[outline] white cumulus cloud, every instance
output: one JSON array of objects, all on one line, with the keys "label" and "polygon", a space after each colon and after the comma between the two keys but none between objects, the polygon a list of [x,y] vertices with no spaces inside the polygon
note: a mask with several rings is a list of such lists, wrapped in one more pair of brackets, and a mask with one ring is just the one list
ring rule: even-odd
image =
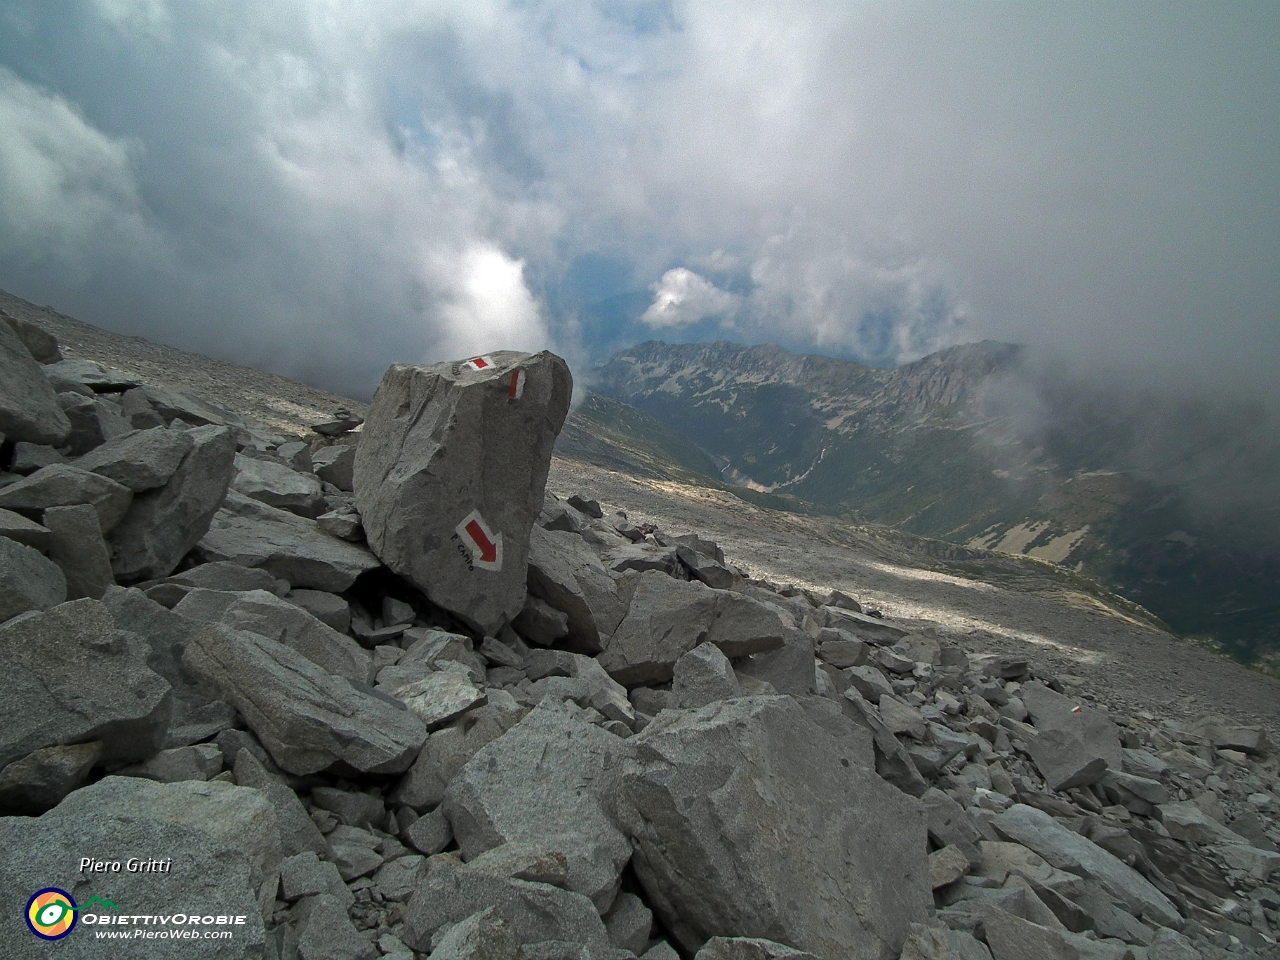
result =
[{"label": "white cumulus cloud", "polygon": [[476,242],[454,259],[435,264],[434,270],[444,301],[439,310],[444,329],[426,359],[433,361],[458,358],[496,350],[509,349],[535,352],[548,346],[548,330],[537,303],[525,284],[523,262],[512,258],[493,245]]},{"label": "white cumulus cloud", "polygon": [[727,317],[737,309],[741,298],[719,288],[698,274],[684,267],[667,270],[658,282],[650,285],[655,297],[640,319],[646,324],[657,329],[686,326],[707,318]]}]

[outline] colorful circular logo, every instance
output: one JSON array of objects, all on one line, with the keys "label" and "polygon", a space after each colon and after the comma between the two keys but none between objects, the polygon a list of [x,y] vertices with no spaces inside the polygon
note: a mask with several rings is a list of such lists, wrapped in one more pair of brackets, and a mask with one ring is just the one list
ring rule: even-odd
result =
[{"label": "colorful circular logo", "polygon": [[77,920],[77,906],[73,898],[66,892],[57,888],[45,888],[35,893],[28,902],[26,912],[26,922],[32,933],[44,940],[58,940],[68,935],[75,927]]}]

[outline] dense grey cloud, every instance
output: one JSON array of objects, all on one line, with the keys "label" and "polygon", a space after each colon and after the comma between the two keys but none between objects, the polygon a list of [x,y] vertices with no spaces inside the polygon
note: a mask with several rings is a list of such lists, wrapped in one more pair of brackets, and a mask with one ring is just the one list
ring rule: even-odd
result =
[{"label": "dense grey cloud", "polygon": [[0,286],[98,323],[366,394],[389,361],[435,359],[498,346],[550,347],[584,358],[593,346],[562,295],[574,264],[593,254],[626,264],[634,288],[657,298],[635,312],[636,336],[695,329],[889,362],[983,336],[1023,342],[1082,369],[1108,365],[1133,378],[1279,396],[1280,84],[1276,50],[1280,9],[1270,3],[1221,5],[961,4],[619,0],[414,0],[190,4],[167,0],[0,0]]}]

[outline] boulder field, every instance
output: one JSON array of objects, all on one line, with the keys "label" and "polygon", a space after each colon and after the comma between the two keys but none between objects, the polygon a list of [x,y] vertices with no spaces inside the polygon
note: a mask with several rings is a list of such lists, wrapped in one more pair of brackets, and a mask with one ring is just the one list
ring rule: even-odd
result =
[{"label": "boulder field", "polygon": [[1280,786],[1277,759],[1263,731],[1210,716],[1192,724],[1107,713],[1031,661],[966,653],[961,639],[890,622],[839,591],[820,594],[746,577],[701,530],[674,534],[636,523],[582,491],[564,500],[545,492],[551,448],[567,413],[572,380],[558,356],[501,352],[436,366],[390,368],[363,422],[346,410],[288,436],[236,416],[213,402],[62,356],[57,343],[31,324],[0,316],[0,888],[0,957],[188,956],[262,960],[846,960],[1178,960],[1280,956]]}]

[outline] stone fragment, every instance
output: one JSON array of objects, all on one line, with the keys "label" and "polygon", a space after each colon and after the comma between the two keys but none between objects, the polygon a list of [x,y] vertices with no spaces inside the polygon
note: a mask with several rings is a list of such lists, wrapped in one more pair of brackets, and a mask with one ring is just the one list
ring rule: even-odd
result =
[{"label": "stone fragment", "polygon": [[1080,953],[1061,933],[1013,915],[997,908],[991,908],[983,912],[983,920],[987,943],[994,960],[1079,960]]},{"label": "stone fragment", "polygon": [[449,670],[437,670],[417,680],[384,682],[380,681],[376,689],[400,701],[430,730],[438,729],[464,713],[487,702],[487,694],[476,686],[466,677]]},{"label": "stone fragment", "polygon": [[[728,592],[713,590],[700,583],[685,583],[656,572],[639,573],[628,611],[598,661],[617,681],[629,687],[664,682],[672,679],[674,664],[681,656],[704,641],[715,643],[729,657],[734,658],[781,649],[795,629],[781,609]],[[812,686],[812,655],[806,668]]]},{"label": "stone fragment", "polygon": [[405,915],[404,943],[424,953],[431,948],[433,935],[444,926],[454,924],[490,907],[510,928],[517,943],[530,943],[557,940],[604,948],[609,947],[607,931],[591,901],[583,895],[541,883],[492,876],[442,858],[429,869],[428,877],[410,899]]},{"label": "stone fragment", "polygon": [[730,663],[718,647],[711,643],[704,643],[679,657],[674,667],[672,690],[674,705],[678,708],[697,708],[718,700],[725,700],[743,695],[741,687]]},{"label": "stone fragment", "polygon": [[325,856],[329,855],[329,845],[293,790],[268,771],[261,760],[247,748],[242,747],[235,752],[233,769],[236,783],[241,786],[259,789],[272,805],[276,812],[282,852],[286,857],[304,853],[311,853]]},{"label": "stone fragment", "polygon": [[[862,666],[866,665],[868,654],[868,646],[865,642],[854,639],[833,639],[818,643],[817,652],[818,656],[825,662],[838,669]],[[839,638],[841,631],[832,631]]]},{"label": "stone fragment", "polygon": [[[695,951],[711,936],[754,935],[790,944],[823,957],[896,955],[912,923],[925,920],[931,905],[925,849],[925,823],[918,804],[882,782],[865,764],[865,733],[844,718],[786,697],[757,697],[718,702],[695,711],[666,712],[628,742],[634,753],[622,761],[609,801],[616,821],[632,839],[635,871],[662,923],[688,951]],[[830,910],[829,903],[858,904],[857,909]]]},{"label": "stone fragment", "polygon": [[25,612],[49,610],[67,599],[67,581],[60,567],[35,549],[4,537],[0,537],[0,624]]},{"label": "stone fragment", "polygon": [[518,705],[508,692],[489,691],[489,704],[467,712],[451,726],[431,733],[410,770],[391,793],[390,800],[423,810],[434,807],[443,801],[446,788],[452,779],[481,748],[504,733],[517,723],[528,712]]},{"label": "stone fragment", "polygon": [[1192,801],[1174,801],[1157,805],[1156,812],[1168,833],[1174,839],[1202,844],[1221,842],[1240,842],[1241,838],[1229,829],[1204,813],[1200,806]]},{"label": "stone fragment", "polygon": [[107,478],[81,470],[74,465],[55,464],[41,469],[22,480],[0,489],[0,507],[18,511],[43,510],[50,507],[90,504],[96,509],[102,533],[109,533],[124,517],[134,496],[129,489]]},{"label": "stone fragment", "polygon": [[610,941],[616,947],[637,956],[645,952],[649,942],[653,924],[653,914],[635,894],[620,891],[604,918]]},{"label": "stone fragment", "polygon": [[390,568],[423,589],[436,602],[484,633],[492,633],[519,614],[525,599],[530,530],[542,506],[552,446],[568,411],[572,380],[564,361],[547,352],[531,355],[504,351],[458,364],[438,364],[429,368],[395,365],[387,371],[369,409],[355,459],[354,490],[370,547]]},{"label": "stone fragment", "polygon": [[118,774],[124,776],[135,776],[166,783],[190,780],[197,781],[211,780],[222,770],[223,758],[221,750],[214,744],[205,743],[162,750],[144,763],[123,769]]},{"label": "stone fragment", "polygon": [[340,822],[349,826],[364,828],[382,824],[385,818],[386,810],[381,800],[366,793],[344,790],[328,787],[314,787],[311,792],[311,799],[315,806],[334,813]]},{"label": "stone fragment", "polygon": [[285,598],[335,630],[344,633],[349,629],[351,622],[350,606],[346,599],[336,594],[316,590],[296,589],[289,592]]},{"label": "stone fragment", "polygon": [[528,952],[523,945],[518,945],[512,935],[509,924],[499,916],[496,908],[490,907],[468,917],[449,928],[434,940],[431,955],[436,960],[514,960],[518,956],[529,960]]},{"label": "stone fragment", "polygon": [[145,384],[141,388],[153,409],[167,422],[177,419],[184,423],[198,426],[211,425],[223,425],[244,426],[243,419],[225,408],[192,394],[156,384]]},{"label": "stone fragment", "polygon": [[365,539],[364,531],[359,515],[353,512],[330,511],[321,514],[315,519],[319,529],[330,535],[349,542],[359,542]]},{"label": "stone fragment", "polygon": [[234,460],[235,470],[231,485],[232,489],[247,497],[306,518],[314,519],[326,510],[320,479],[311,474],[299,473],[281,463],[236,454]]},{"label": "stone fragment", "polygon": [[147,645],[136,637],[118,631],[109,611],[99,602],[82,598],[0,626],[0,672],[5,678],[5,696],[0,699],[0,766],[48,746],[95,740],[103,741],[103,760],[144,759],[158,750],[169,719],[170,685],[146,666]]},{"label": "stone fragment", "polygon": [[81,504],[76,506],[52,507],[45,511],[44,522],[51,535],[49,558],[59,566],[65,576],[68,599],[92,598],[101,599],[108,588],[115,585],[108,549],[100,528],[97,513],[92,506]]},{"label": "stone fragment", "polygon": [[695,960],[820,960],[812,954],[769,940],[760,938],[730,937],[717,936],[710,939],[697,952]]},{"label": "stone fragment", "polygon": [[185,431],[193,444],[163,487],[137,495],[123,521],[108,534],[113,552],[112,567],[118,582],[129,583],[168,576],[205,534],[227,491],[232,472],[235,444],[234,437],[229,428],[208,426]]},{"label": "stone fragment", "polygon": [[295,470],[312,472],[312,463],[310,447],[307,443],[295,440],[280,444],[275,451],[275,456],[284,461]]},{"label": "stone fragment", "polygon": [[102,755],[102,744],[97,741],[86,743],[42,748],[0,769],[0,816],[36,816],[53,807],[72,791],[83,785],[90,771]]},{"label": "stone fragment", "polygon": [[577,494],[567,497],[567,503],[575,509],[587,516],[597,519],[603,518],[603,513],[599,502],[593,499],[588,499]]},{"label": "stone fragment", "polygon": [[567,889],[569,869],[568,860],[563,852],[541,844],[516,841],[503,844],[485,851],[467,863],[469,870],[501,878],[516,879],[545,884]]},{"label": "stone fragment", "polygon": [[1241,751],[1252,756],[1265,756],[1269,751],[1269,744],[1264,729],[1256,726],[1243,726],[1222,717],[1206,717],[1191,726],[1191,731],[1210,740],[1216,747]]},{"label": "stone fragment", "polygon": [[[547,696],[560,700],[571,700],[582,707],[596,710],[608,719],[618,721],[631,728],[635,721],[635,712],[628,697],[626,689],[612,679],[593,658],[564,651],[532,651],[524,662],[530,678],[536,681],[529,689],[529,695],[539,701]],[[556,669],[546,669],[546,660],[553,659],[559,662]]]},{"label": "stone fragment", "polygon": [[1123,755],[1117,728],[1104,713],[1091,707],[1079,705],[1039,683],[1023,685],[1020,697],[1034,722],[1037,733],[1028,745],[1033,759],[1052,791],[1063,791],[1072,787],[1089,785],[1100,780],[1108,769],[1119,770],[1123,764]]},{"label": "stone fragment", "polygon": [[330,894],[325,893],[301,899],[295,912],[298,935],[297,960],[378,960],[378,949],[358,931],[348,915],[346,902]]},{"label": "stone fragment", "polygon": [[999,834],[1034,851],[1054,867],[1097,880],[1108,893],[1136,915],[1145,916],[1161,926],[1179,927],[1183,923],[1177,909],[1161,892],[1137,872],[1091,841],[1061,825],[1046,813],[1023,804],[1016,804],[993,819],[993,825]]},{"label": "stone fragment", "polygon": [[684,545],[676,548],[677,558],[691,577],[713,588],[726,590],[733,587],[735,580],[735,574],[723,564],[707,557]]},{"label": "stone fragment", "polygon": [[0,431],[11,441],[21,441],[58,446],[65,440],[71,429],[71,425],[39,363],[32,355],[16,331],[7,322],[0,322]]},{"label": "stone fragment", "polygon": [[117,405],[100,397],[86,397],[71,393],[60,393],[57,398],[73,428],[63,444],[73,456],[80,456],[89,452],[108,441],[125,436],[133,430],[132,426]]},{"label": "stone fragment", "polygon": [[47,528],[12,511],[0,509],[0,538],[4,538],[32,548],[42,553],[48,552],[51,541],[51,533]]},{"label": "stone fragment", "polygon": [[573,649],[587,653],[599,653],[604,642],[617,628],[626,612],[626,606],[618,596],[615,584],[596,555],[580,536],[568,532],[548,530],[536,526],[531,529],[529,548],[528,587],[530,594],[565,614],[567,623],[566,640]]},{"label": "stone fragment", "polygon": [[361,772],[392,773],[406,770],[426,738],[426,731],[418,717],[378,696],[353,687],[347,680],[328,673],[294,650],[264,637],[211,624],[195,635],[181,660],[186,670],[237,708],[281,769],[299,775],[318,772],[340,759]]},{"label": "stone fragment", "polygon": [[878,705],[882,697],[894,695],[892,686],[881,671],[872,666],[856,666],[845,669],[844,673],[851,685],[868,702]]},{"label": "stone fragment", "polygon": [[41,364],[55,364],[62,360],[58,342],[54,336],[32,322],[15,317],[0,309],[0,321],[8,324],[35,361]]},{"label": "stone fragment", "polygon": [[156,428],[133,432],[105,443],[81,457],[76,463],[77,467],[109,478],[138,493],[164,486],[173,475],[193,445],[193,438],[187,431]]},{"label": "stone fragment", "polygon": [[918,741],[927,740],[928,731],[923,717],[919,711],[898,697],[890,694],[881,696],[879,703],[880,716],[885,725],[895,736],[906,735]]},{"label": "stone fragment", "polygon": [[296,650],[313,663],[330,673],[360,683],[368,683],[372,678],[372,656],[350,637],[325,624],[295,604],[262,590],[237,593],[196,588],[174,607],[175,613],[199,623],[221,623],[235,630],[245,630],[276,641]]},{"label": "stone fragment", "polygon": [[483,747],[450,782],[443,805],[465,859],[470,860],[486,850],[511,842],[534,843],[563,853],[569,865],[568,888],[590,897],[600,911],[607,908],[616,894],[621,873],[632,852],[626,837],[614,826],[602,808],[600,796],[588,785],[604,779],[602,775],[619,751],[617,739],[561,706],[542,704],[498,739]]},{"label": "stone fragment", "polygon": [[47,445],[29,443],[24,441],[20,441],[14,444],[9,468],[12,472],[26,476],[43,467],[67,462],[67,458],[55,448]]},{"label": "stone fragment", "polygon": [[349,589],[359,575],[380,566],[378,559],[365,547],[338,539],[320,530],[314,521],[263,504],[231,491],[196,549],[206,561],[227,560],[243,566],[263,568],[277,578],[285,580],[293,587],[339,592]]},{"label": "stone fragment", "polygon": [[155,409],[147,398],[145,390],[139,387],[127,390],[121,397],[119,403],[123,415],[135,429],[144,430],[165,425],[165,421]]},{"label": "stone fragment", "polygon": [[445,849],[453,839],[452,827],[442,810],[437,808],[414,821],[403,834],[413,848],[428,856],[439,853]]},{"label": "stone fragment", "polygon": [[1036,853],[1021,844],[1002,841],[989,841],[984,839],[978,843],[981,853],[977,874],[1004,885],[1010,876],[1021,877],[1041,889],[1047,889],[1058,893],[1065,897],[1079,897],[1084,891],[1084,881],[1078,876],[1052,866]]},{"label": "stone fragment", "polygon": [[931,888],[936,889],[954,883],[969,872],[971,866],[968,856],[957,846],[948,846],[929,854],[928,862]]},{"label": "stone fragment", "polygon": [[406,855],[390,861],[379,868],[373,878],[378,890],[386,900],[397,902],[406,902],[426,875],[426,858],[418,855]]},{"label": "stone fragment", "polygon": [[512,626],[527,642],[544,646],[549,646],[568,634],[568,615],[553,607],[545,601],[529,594],[521,611],[512,622]]},{"label": "stone fragment", "polygon": [[907,635],[910,631],[883,619],[839,606],[830,606],[826,608],[833,614],[830,625],[847,631],[857,638],[876,644],[891,644]]},{"label": "stone fragment", "polygon": [[321,448],[312,454],[312,467],[314,474],[323,481],[331,484],[341,490],[352,492],[356,447],[348,445],[335,445]]},{"label": "stone fragment", "polygon": [[346,908],[354,901],[354,897],[343,881],[336,866],[331,862],[319,860],[315,852],[310,850],[287,856],[281,863],[281,892],[284,900],[291,902],[310,896],[329,894],[338,898]]}]

